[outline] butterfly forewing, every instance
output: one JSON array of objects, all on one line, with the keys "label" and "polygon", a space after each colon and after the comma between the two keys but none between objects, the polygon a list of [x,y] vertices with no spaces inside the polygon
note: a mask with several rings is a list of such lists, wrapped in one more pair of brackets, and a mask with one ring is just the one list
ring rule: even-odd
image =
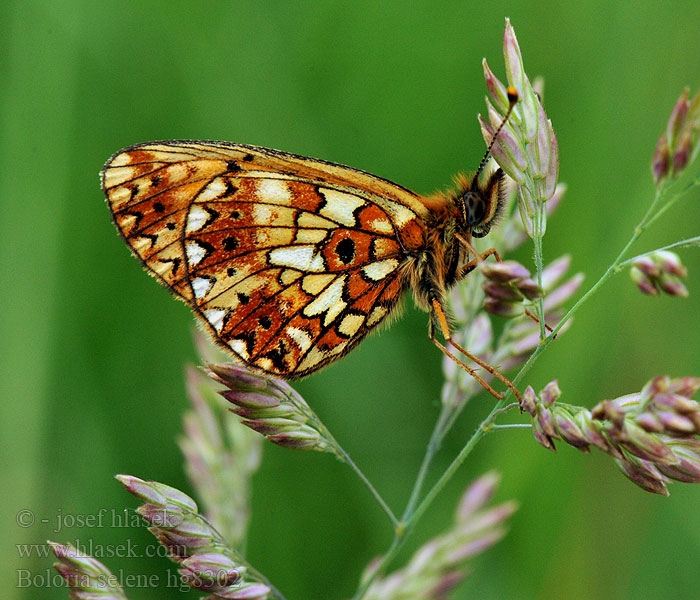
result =
[{"label": "butterfly forewing", "polygon": [[306,375],[347,352],[392,311],[406,285],[405,264],[424,247],[426,208],[415,194],[388,181],[348,167],[259,147],[212,142],[158,142],[130,147],[113,156],[102,171],[103,186],[117,228],[134,253],[159,280],[190,305],[217,342],[248,365],[275,375],[292,378]]}]

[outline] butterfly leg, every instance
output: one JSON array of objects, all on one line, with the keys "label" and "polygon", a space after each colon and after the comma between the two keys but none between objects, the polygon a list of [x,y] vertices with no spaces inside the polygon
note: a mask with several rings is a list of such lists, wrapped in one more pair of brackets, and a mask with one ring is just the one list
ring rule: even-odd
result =
[{"label": "butterfly leg", "polygon": [[[457,344],[452,338],[445,312],[438,299],[433,298],[432,303],[434,314],[440,326],[445,341],[452,344],[460,353],[480,366],[507,386],[514,394],[520,402],[521,395],[512,383],[493,367]],[[467,365],[456,357],[442,344],[437,339],[434,334],[432,318],[429,324],[429,336],[431,340],[443,353],[454,361],[462,368],[490,393],[499,400],[503,398],[503,394],[495,391],[482,377],[477,374],[475,370]]]},{"label": "butterfly leg", "polygon": [[[459,237],[461,242],[475,258],[463,266],[459,272],[458,279],[462,279],[468,274],[475,269],[478,264],[489,256],[493,255],[497,262],[503,262],[499,254],[495,248],[491,248],[480,254],[478,253],[470,243],[460,236]],[[526,309],[524,314],[534,321],[539,324],[539,320],[536,316]],[[553,331],[551,327],[545,323],[545,329],[550,333]]]},{"label": "butterfly leg", "polygon": [[495,248],[491,248],[479,255],[471,245],[472,244],[467,244],[467,247],[472,254],[476,257],[461,268],[458,278],[460,280],[476,268],[477,265],[491,255],[495,256],[496,262],[503,262],[500,256]]}]

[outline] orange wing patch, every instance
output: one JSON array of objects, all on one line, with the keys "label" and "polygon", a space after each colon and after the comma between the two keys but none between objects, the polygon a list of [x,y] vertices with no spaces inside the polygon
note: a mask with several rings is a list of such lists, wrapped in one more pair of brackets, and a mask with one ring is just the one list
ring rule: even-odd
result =
[{"label": "orange wing patch", "polygon": [[408,283],[404,275],[407,266],[425,245],[427,209],[411,191],[356,169],[258,147],[214,142],[154,142],[125,149],[112,157],[102,172],[102,183],[115,224],[123,238],[148,270],[192,307],[217,343],[253,368],[289,379],[308,374],[346,353],[393,310]]}]

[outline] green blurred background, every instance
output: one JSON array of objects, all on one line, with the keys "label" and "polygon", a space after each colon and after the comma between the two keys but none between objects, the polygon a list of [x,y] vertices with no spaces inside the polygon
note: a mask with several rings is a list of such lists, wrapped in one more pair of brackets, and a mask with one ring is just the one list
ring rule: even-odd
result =
[{"label": "green blurred background", "polygon": [[[57,515],[89,515],[136,504],[111,477],[121,471],[188,489],[175,441],[184,407],[183,366],[194,359],[191,312],[143,273],[114,231],[97,180],[102,163],[118,148],[141,141],[172,138],[218,139],[263,145],[353,165],[425,193],[446,185],[455,171],[475,168],[484,150],[475,116],[483,107],[482,56],[501,75],[504,16],[512,18],[529,74],[546,76],[546,107],[559,138],[562,178],[570,189],[544,240],[546,257],[573,254],[573,271],[585,271],[593,283],[627,240],[652,195],[648,161],[680,89],[700,85],[700,4],[695,0],[561,3],[544,1],[484,2],[99,2],[73,0],[57,3],[26,0],[4,3],[0,43],[2,312],[2,562],[3,598],[67,598],[48,569],[52,559],[20,557],[16,544],[41,544],[45,539],[96,544],[152,543],[146,530],[110,528],[54,531]],[[522,504],[506,540],[479,560],[457,598],[626,598],[699,598],[700,487],[675,484],[668,499],[645,494],[624,478],[605,455],[585,456],[563,446],[556,455],[539,448],[526,430],[495,434],[484,440],[425,517],[402,557],[450,524],[455,502],[468,481],[492,467],[503,472],[501,499],[516,498]],[[392,535],[383,514],[350,471],[332,458],[266,447],[263,466],[254,482],[254,512],[248,558],[292,599],[349,598],[368,559],[386,549]],[[298,384],[298,388],[398,512],[405,503],[438,409],[441,385],[440,355],[426,339],[426,317],[409,304],[405,317],[336,364]],[[691,273],[688,299],[642,297],[624,274],[610,282],[578,315],[573,328],[553,345],[527,379],[537,389],[556,376],[568,402],[585,405],[639,389],[651,376],[700,374],[698,327],[700,254],[687,249],[682,256]],[[699,212],[697,192],[641,240],[639,252],[698,233]],[[493,403],[482,395],[462,416],[435,465],[443,469]],[[166,575],[168,559],[105,559],[114,573]],[[131,598],[166,597],[177,590],[127,590]],[[20,510],[32,510],[37,523],[23,529],[15,521]],[[19,588],[29,571],[40,588]]]}]

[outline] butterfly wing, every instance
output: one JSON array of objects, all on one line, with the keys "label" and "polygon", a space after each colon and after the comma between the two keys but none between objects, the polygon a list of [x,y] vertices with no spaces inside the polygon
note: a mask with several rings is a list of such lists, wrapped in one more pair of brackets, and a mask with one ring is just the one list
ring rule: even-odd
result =
[{"label": "butterfly wing", "polygon": [[134,145],[115,154],[102,170],[102,183],[115,224],[124,240],[149,271],[192,308],[216,342],[251,367],[281,377],[294,378],[309,374],[346,353],[391,312],[406,286],[405,267],[424,246],[427,210],[417,195],[393,183],[352,168],[264,148],[218,142],[169,141]]}]

